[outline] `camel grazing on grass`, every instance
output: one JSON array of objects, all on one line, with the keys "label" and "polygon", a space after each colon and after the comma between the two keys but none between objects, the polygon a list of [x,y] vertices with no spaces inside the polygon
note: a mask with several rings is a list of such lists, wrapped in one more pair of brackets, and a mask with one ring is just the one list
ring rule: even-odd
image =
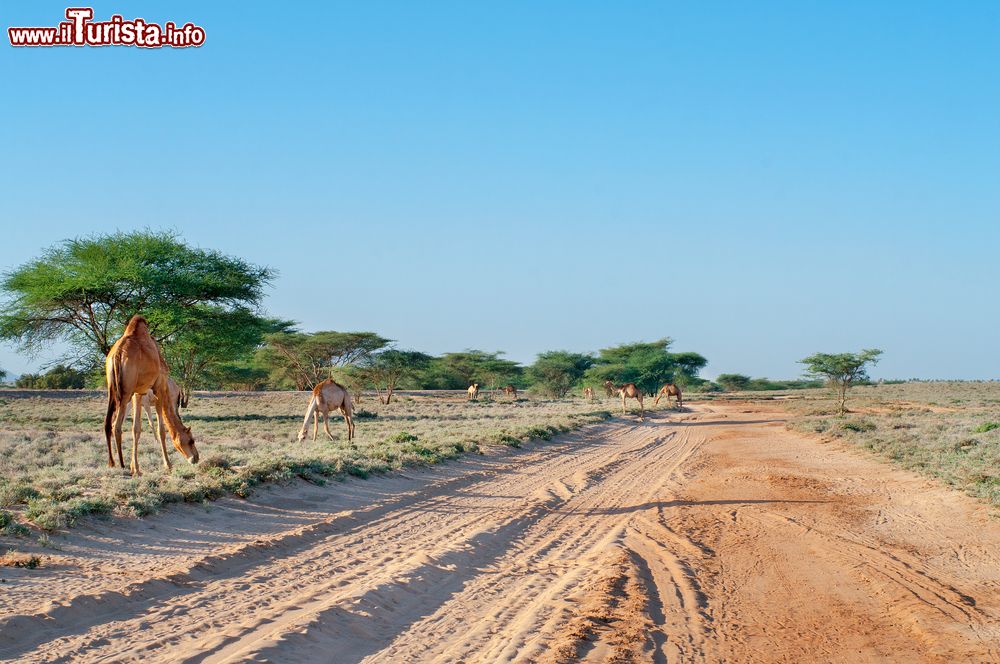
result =
[{"label": "camel grazing on grass", "polygon": [[583,393],[585,398],[589,401],[594,401],[594,392],[593,388],[589,386],[584,388]]},{"label": "camel grazing on grass", "polygon": [[324,429],[330,440],[334,439],[329,427],[329,412],[334,409],[339,409],[343,415],[348,428],[348,442],[352,441],[354,436],[353,407],[351,396],[347,389],[332,379],[328,379],[316,385],[312,392],[301,430],[298,435],[298,440],[302,442],[307,436],[307,431],[310,417],[313,418],[313,439],[315,443],[318,432],[318,418],[321,413],[324,421]]},{"label": "camel grazing on grass", "polygon": [[468,400],[477,400],[479,392],[479,387],[478,383],[473,383],[467,390],[468,396]]},{"label": "camel grazing on grass", "polygon": [[504,395],[511,396],[515,399],[517,399],[518,395],[516,387],[511,384],[502,387]]},{"label": "camel grazing on grass", "polygon": [[603,385],[607,397],[613,397],[617,394],[618,389],[611,380],[606,380]]},{"label": "camel grazing on grass", "polygon": [[124,469],[122,449],[122,424],[125,417],[127,405],[130,399],[135,413],[133,420],[133,442],[131,472],[133,476],[141,475],[138,459],[138,443],[141,431],[141,419],[139,412],[143,396],[151,390],[156,398],[155,402],[162,455],[165,467],[168,471],[172,468],[166,450],[164,426],[169,433],[175,448],[192,464],[198,463],[199,456],[190,428],[185,427],[177,414],[176,403],[171,397],[169,383],[169,370],[155,341],[150,335],[147,321],[141,316],[133,316],[128,323],[122,336],[112,347],[106,359],[106,374],[108,389],[108,405],[104,427],[106,435],[109,467],[114,467],[111,439],[114,434],[119,464]]},{"label": "camel grazing on grass", "polygon": [[663,396],[667,396],[667,405],[670,406],[670,397],[672,396],[676,398],[676,408],[682,408],[683,406],[682,392],[676,384],[668,383],[661,387],[654,401],[654,405],[658,404],[659,399]]},{"label": "camel grazing on grass", "polygon": [[626,398],[634,398],[638,400],[640,407],[640,419],[644,419],[643,396],[642,391],[633,383],[627,383],[617,389],[622,401],[622,410],[623,416],[626,412]]}]

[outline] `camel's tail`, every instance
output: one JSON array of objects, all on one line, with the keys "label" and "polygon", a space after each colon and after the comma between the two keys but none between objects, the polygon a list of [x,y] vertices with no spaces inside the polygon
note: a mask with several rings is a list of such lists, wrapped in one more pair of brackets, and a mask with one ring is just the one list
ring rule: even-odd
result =
[{"label": "camel's tail", "polygon": [[108,404],[104,427],[106,436],[109,441],[113,433],[113,421],[115,412],[121,406],[124,392],[123,377],[118,359],[119,358],[115,357],[111,359],[110,370],[107,376],[108,386]]}]

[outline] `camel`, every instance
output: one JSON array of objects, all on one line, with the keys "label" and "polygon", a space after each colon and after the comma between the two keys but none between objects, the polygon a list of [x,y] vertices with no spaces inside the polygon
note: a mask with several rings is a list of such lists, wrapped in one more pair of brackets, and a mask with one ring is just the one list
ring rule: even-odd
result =
[{"label": "camel", "polygon": [[473,383],[467,390],[468,396],[468,400],[477,400],[479,392],[479,387],[478,383]]},{"label": "camel", "polygon": [[354,436],[353,407],[351,396],[347,389],[332,379],[327,379],[316,385],[313,390],[298,439],[300,442],[306,438],[310,417],[313,417],[313,442],[315,442],[318,432],[318,415],[323,414],[325,432],[332,441],[334,438],[329,427],[329,412],[334,409],[339,409],[343,415],[348,428],[348,442],[352,441]]},{"label": "camel", "polygon": [[505,396],[511,396],[515,399],[517,399],[518,395],[516,387],[511,384],[509,384],[502,388]]},{"label": "camel", "polygon": [[655,406],[663,395],[667,397],[667,405],[670,406],[670,397],[673,396],[676,398],[676,404],[677,408],[682,408],[683,404],[682,393],[680,389],[677,385],[668,382],[661,387],[654,401]]},{"label": "camel", "polygon": [[640,419],[644,419],[643,396],[642,391],[633,383],[627,383],[617,389],[622,401],[622,410],[623,416],[626,412],[626,398],[634,398],[638,400],[640,407]]},{"label": "camel", "polygon": [[606,393],[606,397],[614,397],[618,389],[611,380],[606,380],[603,385]]},{"label": "camel", "polygon": [[588,386],[589,387],[585,387],[583,391],[584,397],[590,401],[594,401],[594,392],[593,388]]},{"label": "camel", "polygon": [[150,335],[146,319],[137,315],[130,319],[121,338],[114,343],[106,359],[106,374],[108,389],[108,406],[104,425],[108,454],[108,467],[114,467],[111,439],[114,434],[119,464],[124,469],[122,449],[122,426],[125,416],[127,403],[131,399],[134,412],[131,472],[133,476],[141,475],[138,458],[138,443],[141,431],[141,418],[139,414],[143,396],[150,390],[155,394],[159,437],[164,465],[169,472],[172,467],[166,449],[164,428],[169,432],[175,448],[192,464],[197,464],[199,457],[190,428],[184,426],[177,413],[176,404],[171,397],[169,382],[169,369],[155,341]]}]

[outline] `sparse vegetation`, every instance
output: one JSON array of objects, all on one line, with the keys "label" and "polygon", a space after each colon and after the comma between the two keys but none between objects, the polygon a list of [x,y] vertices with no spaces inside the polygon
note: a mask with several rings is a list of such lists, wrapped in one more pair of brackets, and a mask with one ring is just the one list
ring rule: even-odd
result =
[{"label": "sparse vegetation", "polygon": [[582,401],[526,400],[467,403],[463,396],[447,394],[405,396],[388,407],[377,403],[360,420],[354,445],[347,442],[345,433],[334,427],[337,440],[295,441],[307,399],[305,393],[269,393],[245,395],[223,393],[196,398],[185,414],[185,423],[193,428],[204,456],[199,466],[188,466],[171,450],[175,465],[173,474],[163,472],[154,437],[145,429],[139,447],[145,475],[133,479],[122,470],[105,468],[105,445],[101,428],[105,399],[97,394],[58,399],[41,397],[0,399],[0,502],[7,535],[26,522],[47,530],[63,529],[88,515],[141,516],[155,512],[167,503],[208,501],[226,495],[249,496],[259,484],[301,477],[315,483],[349,475],[364,477],[409,465],[435,463],[492,445],[518,446],[531,439],[546,439],[584,424],[608,418],[610,414]]},{"label": "sparse vegetation", "polygon": [[848,420],[837,416],[839,400],[824,389],[806,393],[807,398],[787,401],[788,409],[796,415],[789,425],[794,429],[852,443],[905,468],[933,477],[1000,507],[1000,410],[1000,382],[909,382],[900,384],[866,385],[854,388],[852,399],[852,416]]}]

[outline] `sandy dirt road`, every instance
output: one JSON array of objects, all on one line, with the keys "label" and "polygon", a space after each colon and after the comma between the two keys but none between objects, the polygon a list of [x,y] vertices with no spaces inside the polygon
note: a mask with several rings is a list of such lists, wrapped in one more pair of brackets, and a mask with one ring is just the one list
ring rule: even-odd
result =
[{"label": "sandy dirt road", "polygon": [[139,522],[95,522],[70,534],[42,570],[1,570],[6,582],[0,586],[0,658],[23,661],[525,662],[584,661],[714,662],[895,661],[1000,661],[1000,523],[969,498],[844,449],[785,431],[782,413],[757,404],[708,404],[683,413],[657,413],[643,422],[621,418],[500,456],[482,456],[391,477],[314,487],[303,484],[264,490],[250,501],[224,500],[207,508],[179,507]]}]

